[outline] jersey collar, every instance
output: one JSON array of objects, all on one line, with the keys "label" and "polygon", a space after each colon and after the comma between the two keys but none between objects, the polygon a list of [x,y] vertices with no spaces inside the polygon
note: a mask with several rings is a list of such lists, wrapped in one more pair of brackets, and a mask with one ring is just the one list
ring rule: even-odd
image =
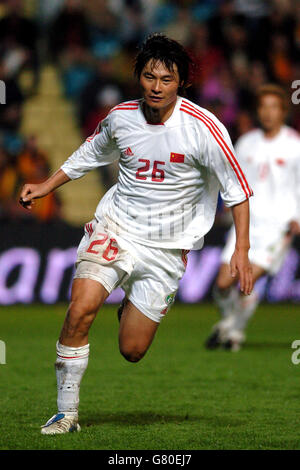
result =
[{"label": "jersey collar", "polygon": [[150,130],[154,130],[154,131],[163,129],[166,127],[171,127],[175,124],[178,117],[179,109],[181,105],[182,99],[182,97],[178,96],[177,95],[177,100],[175,106],[171,115],[164,123],[156,124],[152,124],[147,122],[145,118],[144,114],[142,110],[142,104],[144,100],[144,99],[139,100],[139,105],[138,112],[139,118],[143,125],[145,127]]}]

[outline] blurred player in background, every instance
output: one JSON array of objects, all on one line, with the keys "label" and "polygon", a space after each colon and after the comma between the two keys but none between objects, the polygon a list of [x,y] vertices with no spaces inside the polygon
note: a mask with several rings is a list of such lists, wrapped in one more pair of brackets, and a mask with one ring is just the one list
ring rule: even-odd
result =
[{"label": "blurred player in background", "polygon": [[78,248],[77,268],[73,282],[71,301],[57,345],[56,371],[58,392],[58,412],[42,428],[42,434],[55,434],[79,430],[78,418],[79,386],[88,362],[89,351],[88,336],[89,329],[99,309],[113,289],[121,285],[127,296],[119,310],[119,350],[128,361],[137,362],[144,356],[153,340],[160,322],[173,302],[179,282],[185,271],[187,250],[202,248],[204,236],[213,225],[219,190],[226,206],[231,207],[236,228],[237,240],[231,263],[232,276],[239,275],[242,292],[249,295],[252,289],[252,273],[248,258],[249,242],[249,198],[252,192],[234,154],[230,138],[225,128],[212,114],[180,96],[189,84],[189,70],[191,61],[186,51],[179,43],[156,33],[145,41],[136,59],[135,74],[141,86],[143,98],[116,105],[101,122],[94,133],[62,166],[55,174],[42,184],[28,184],[22,189],[20,203],[30,209],[35,198],[42,197],[67,182],[80,177],[93,169],[119,159],[119,175],[117,184],[108,191],[99,203],[93,220],[85,226],[85,234]]},{"label": "blurred player in background", "polygon": [[[277,273],[281,266],[294,235],[298,235],[300,231],[300,145],[299,136],[296,131],[284,124],[287,115],[288,101],[283,89],[277,85],[266,84],[259,89],[257,95],[257,113],[261,127],[245,134],[238,140],[235,148],[238,159],[242,164],[255,195],[250,204],[250,245],[249,258],[252,265],[254,282],[266,274],[273,275]],[[221,265],[213,292],[222,317],[221,321],[213,327],[213,331],[206,343],[207,348],[213,349],[221,345],[228,349],[237,351],[245,339],[244,331],[250,318],[254,313],[259,301],[258,294],[253,290],[250,296],[241,295],[237,288],[237,279],[231,277],[229,262],[235,246],[235,235],[233,227],[229,233],[227,241],[221,257]]]}]

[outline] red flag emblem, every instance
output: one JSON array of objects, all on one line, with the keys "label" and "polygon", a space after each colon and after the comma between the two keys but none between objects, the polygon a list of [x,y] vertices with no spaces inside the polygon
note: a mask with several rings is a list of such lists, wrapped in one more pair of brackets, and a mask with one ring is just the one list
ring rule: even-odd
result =
[{"label": "red flag emblem", "polygon": [[177,163],[184,163],[185,154],[184,156],[184,154],[180,154],[172,152],[171,151],[170,158],[170,162]]}]

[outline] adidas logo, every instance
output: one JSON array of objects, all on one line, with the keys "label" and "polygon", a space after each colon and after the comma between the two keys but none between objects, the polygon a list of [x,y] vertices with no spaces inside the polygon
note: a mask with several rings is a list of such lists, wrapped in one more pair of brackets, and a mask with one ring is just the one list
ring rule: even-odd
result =
[{"label": "adidas logo", "polygon": [[130,147],[129,147],[125,150],[124,154],[125,152],[125,155],[129,156],[133,156],[134,155]]}]

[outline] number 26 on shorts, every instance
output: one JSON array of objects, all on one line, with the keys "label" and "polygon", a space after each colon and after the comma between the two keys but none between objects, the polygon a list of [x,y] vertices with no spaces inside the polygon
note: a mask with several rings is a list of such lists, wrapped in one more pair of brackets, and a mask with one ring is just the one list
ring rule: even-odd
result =
[{"label": "number 26 on shorts", "polygon": [[97,233],[97,236],[99,236],[103,238],[92,241],[87,250],[87,253],[103,255],[101,256],[107,261],[114,261],[118,253],[118,249],[117,246],[113,246],[113,243],[116,243],[116,240],[113,238],[109,239],[109,243],[103,253],[102,254],[101,250],[96,250],[95,247],[100,245],[101,247],[105,244],[108,239],[108,235],[106,234],[101,233]]}]

